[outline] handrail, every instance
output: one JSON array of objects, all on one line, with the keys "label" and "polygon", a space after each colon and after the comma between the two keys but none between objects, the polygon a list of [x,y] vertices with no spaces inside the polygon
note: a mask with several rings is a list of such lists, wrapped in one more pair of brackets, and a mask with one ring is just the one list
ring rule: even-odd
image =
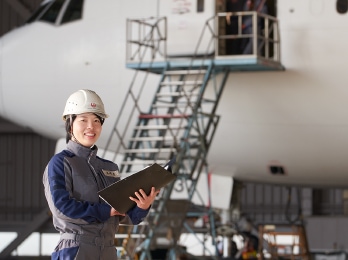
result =
[{"label": "handrail", "polygon": [[[141,47],[150,48],[152,52],[149,58],[154,59],[157,53],[163,57],[167,56],[166,50],[167,30],[167,21],[166,17],[162,17],[158,18],[150,17],[151,18],[137,19],[127,19],[127,34],[126,57],[127,62],[140,61],[135,59],[137,57],[141,62],[144,58],[141,54]],[[133,53],[132,49],[133,44],[136,48]],[[134,27],[138,31],[134,32]]]},{"label": "handrail", "polygon": [[[150,58],[152,63],[158,54],[163,57],[166,57],[167,22],[165,17],[157,18],[149,17],[151,18],[137,19],[127,19],[127,34],[126,61],[129,62],[136,61],[140,67],[142,63],[148,56]],[[116,161],[116,156],[122,154],[122,150],[126,149],[127,145],[125,139],[128,129],[135,114],[141,114],[142,112],[139,106],[139,100],[143,91],[148,73],[143,77],[145,77],[140,87],[135,90],[136,81],[139,71],[140,70],[136,70],[131,82],[125,98],[123,102],[113,127],[113,129],[107,141],[103,157],[106,156],[107,151],[113,151],[111,160]],[[133,101],[130,111],[126,111],[127,107],[126,105],[130,99]],[[112,147],[112,141],[115,136],[117,140],[114,145],[117,147]],[[138,26],[135,36],[134,33],[133,26]],[[137,48],[133,51],[131,47],[134,43]],[[163,53],[161,52],[161,48],[163,49]],[[149,50],[152,52],[149,54]]]}]

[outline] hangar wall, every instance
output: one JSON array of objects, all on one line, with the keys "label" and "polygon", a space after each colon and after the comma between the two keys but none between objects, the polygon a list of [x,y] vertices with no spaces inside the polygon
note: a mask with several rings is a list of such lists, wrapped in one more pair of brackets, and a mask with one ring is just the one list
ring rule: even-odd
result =
[{"label": "hangar wall", "polygon": [[20,231],[28,221],[32,221],[43,209],[47,208],[47,203],[44,196],[44,192],[42,182],[42,177],[46,164],[54,153],[56,141],[51,140],[33,133],[30,129],[23,128],[3,119],[0,119],[0,175],[1,179],[0,186],[0,231]]}]

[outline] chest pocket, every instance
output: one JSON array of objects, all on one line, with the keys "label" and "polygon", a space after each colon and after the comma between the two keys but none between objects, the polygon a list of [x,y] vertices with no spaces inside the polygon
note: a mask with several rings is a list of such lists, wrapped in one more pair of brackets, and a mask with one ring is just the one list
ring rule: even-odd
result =
[{"label": "chest pocket", "polygon": [[97,193],[98,191],[98,186],[96,178],[90,168],[86,162],[77,158],[73,158],[76,160],[71,160],[70,164],[72,169],[72,196],[78,200],[84,201],[97,202],[99,201],[99,197]]}]

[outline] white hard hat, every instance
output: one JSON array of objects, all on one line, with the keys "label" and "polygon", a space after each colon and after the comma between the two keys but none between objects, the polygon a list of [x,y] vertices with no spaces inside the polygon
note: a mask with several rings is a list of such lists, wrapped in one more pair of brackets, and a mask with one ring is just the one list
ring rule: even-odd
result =
[{"label": "white hard hat", "polygon": [[66,120],[67,115],[87,113],[93,113],[101,117],[102,118],[106,118],[109,116],[105,113],[104,106],[104,105],[101,99],[94,91],[85,89],[82,89],[77,91],[70,95],[70,96],[67,100],[63,114],[63,120]]}]

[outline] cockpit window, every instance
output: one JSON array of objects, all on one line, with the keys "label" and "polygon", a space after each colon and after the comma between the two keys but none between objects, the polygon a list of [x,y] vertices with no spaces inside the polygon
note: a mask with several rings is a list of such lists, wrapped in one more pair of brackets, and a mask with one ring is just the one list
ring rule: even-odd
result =
[{"label": "cockpit window", "polygon": [[338,13],[343,14],[347,13],[348,9],[348,0],[337,0],[336,5],[336,9]]},{"label": "cockpit window", "polygon": [[66,10],[62,19],[61,24],[62,24],[76,20],[77,20],[82,18],[83,0],[71,0]]},{"label": "cockpit window", "polygon": [[31,23],[38,20],[40,21],[44,21],[55,24],[62,24],[80,19],[82,18],[82,14],[83,4],[84,0],[45,0],[35,12],[27,21],[26,23]]},{"label": "cockpit window", "polygon": [[47,2],[43,4],[39,6],[39,7],[29,18],[26,22],[26,23],[30,23],[38,19],[38,18],[44,11],[45,10],[46,10],[49,5],[53,3],[51,2]]},{"label": "cockpit window", "polygon": [[58,1],[54,1],[51,5],[39,19],[39,20],[48,22],[52,23],[56,23],[55,22],[59,14],[59,12],[63,5],[65,0],[56,0]]}]

